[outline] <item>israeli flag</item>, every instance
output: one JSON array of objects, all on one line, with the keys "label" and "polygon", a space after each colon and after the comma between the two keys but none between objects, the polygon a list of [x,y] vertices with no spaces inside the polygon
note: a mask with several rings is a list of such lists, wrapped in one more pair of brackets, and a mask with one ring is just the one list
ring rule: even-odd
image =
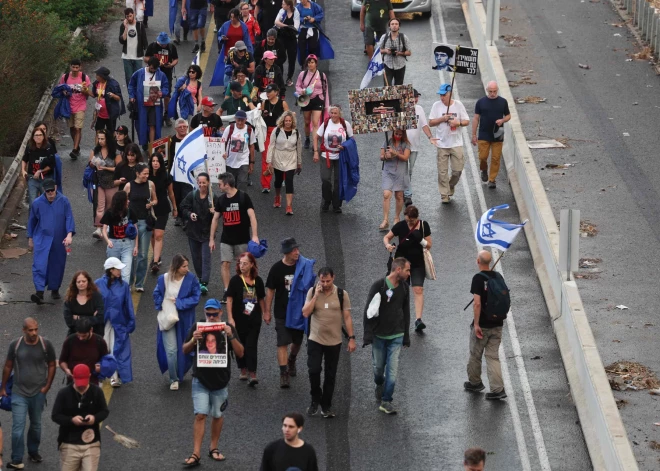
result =
[{"label": "israeli flag", "polygon": [[200,52],[198,52],[193,59],[191,64],[194,65],[199,65],[200,63]]},{"label": "israeli flag", "polygon": [[377,76],[382,75],[384,70],[384,66],[379,46],[377,46],[373,55],[370,61],[366,72],[361,82],[360,89],[368,87],[372,79]]},{"label": "israeli flag", "polygon": [[174,181],[186,183],[190,184],[197,188],[197,183],[192,173],[197,168],[204,165],[206,158],[206,141],[204,137],[203,127],[201,125],[191,132],[180,142],[174,158],[171,173]]},{"label": "israeli flag", "polygon": [[477,224],[475,236],[477,243],[485,247],[494,247],[501,251],[505,251],[509,248],[520,231],[528,221],[526,220],[520,224],[513,224],[493,219],[495,211],[509,208],[509,204],[503,204],[492,208],[482,215]]}]

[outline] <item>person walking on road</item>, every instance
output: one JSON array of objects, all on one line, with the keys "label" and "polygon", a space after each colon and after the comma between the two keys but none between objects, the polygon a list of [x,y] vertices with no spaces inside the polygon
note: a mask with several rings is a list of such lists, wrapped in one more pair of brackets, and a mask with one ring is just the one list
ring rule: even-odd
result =
[{"label": "person walking on road", "polygon": [[[364,311],[364,324],[363,346],[372,345],[372,358],[376,399],[379,403],[379,410],[387,414],[396,414],[397,412],[392,403],[398,368],[401,348],[410,346],[409,328],[410,320],[410,298],[408,285],[404,282],[410,277],[410,263],[404,258],[395,258],[392,263],[390,274],[383,279],[379,279],[371,286],[367,299],[367,305]],[[376,295],[380,298],[377,309],[373,307],[375,314],[371,317],[372,304]]]},{"label": "person walking on road", "polygon": [[307,61],[310,55],[315,55],[315,58],[319,53],[319,38],[322,20],[324,19],[324,10],[319,4],[310,0],[300,0],[296,6],[299,13],[300,21],[300,27],[298,31],[298,61],[301,66],[303,65],[303,60]]},{"label": "person walking on road", "polygon": [[[292,80],[296,65],[298,48],[297,41],[297,33],[300,27],[300,14],[298,10],[295,6],[294,0],[283,0],[281,9],[280,9],[274,24],[278,29],[278,38],[280,38],[286,51],[286,56],[288,63],[286,83],[287,87],[293,86]],[[267,42],[270,35],[272,30],[268,30]],[[278,58],[282,58],[278,52]],[[284,72],[283,65],[282,61],[282,69]]]},{"label": "person walking on road", "polygon": [[289,470],[310,471],[318,471],[319,468],[315,451],[311,444],[304,442],[300,437],[305,421],[303,415],[297,412],[293,412],[285,415],[282,419],[282,426],[283,438],[270,443],[264,450],[261,464],[260,471],[285,471]]},{"label": "person walking on road", "polygon": [[254,46],[256,44],[256,40],[261,38],[262,33],[259,24],[250,12],[250,5],[246,0],[240,3],[239,9],[241,16],[241,21],[247,26],[251,41]]},{"label": "person walking on road", "polygon": [[364,40],[367,56],[371,58],[374,52],[374,46],[378,38],[381,38],[386,32],[388,20],[395,19],[395,14],[391,4],[391,0],[363,0],[360,12],[360,29],[364,34]]},{"label": "person walking on road", "polygon": [[406,133],[409,141],[411,150],[408,162],[409,184],[404,193],[404,203],[406,207],[413,204],[412,198],[413,194],[412,187],[412,176],[414,168],[420,148],[420,139],[422,131],[429,139],[433,138],[427,121],[426,114],[422,106],[418,104],[421,94],[414,88],[415,111],[417,119],[417,128],[406,129]]},{"label": "person walking on road", "polygon": [[190,126],[193,130],[201,125],[204,133],[204,137],[217,137],[222,131],[223,125],[222,118],[213,111],[216,104],[212,98],[207,96],[201,100],[201,112],[198,113],[192,118]]},{"label": "person walking on road", "polygon": [[36,199],[44,193],[43,185],[45,177],[52,179],[56,164],[55,156],[56,151],[50,143],[46,133],[40,128],[35,126],[32,131],[32,135],[27,146],[21,162],[21,173],[27,184],[28,204],[30,207]]},{"label": "person walking on road", "polygon": [[383,221],[379,227],[379,230],[384,231],[389,227],[389,216],[392,194],[394,192],[395,202],[395,212],[394,223],[397,224],[400,220],[401,212],[404,206],[404,200],[403,193],[405,189],[409,187],[409,177],[408,162],[411,152],[406,130],[402,128],[397,128],[393,132],[391,141],[381,148],[380,153],[380,159],[382,163],[383,217]]},{"label": "person walking on road", "polygon": [[72,376],[72,370],[79,364],[85,364],[94,374],[92,381],[95,384],[99,384],[98,374],[100,373],[100,362],[102,357],[109,354],[109,351],[106,343],[102,336],[95,334],[89,317],[82,317],[75,321],[76,332],[65,339],[60,353],[59,362],[59,366],[66,375],[70,383]]},{"label": "person walking on road", "polygon": [[262,62],[259,62],[255,70],[253,81],[259,95],[266,92],[267,87],[272,84],[277,86],[279,96],[284,100],[286,88],[281,68],[275,63],[277,57],[274,51],[264,51]]},{"label": "person walking on road", "polygon": [[179,389],[179,383],[183,378],[192,365],[192,358],[183,352],[183,345],[189,330],[195,321],[195,311],[200,299],[201,294],[199,281],[196,276],[189,271],[189,263],[187,258],[180,254],[174,256],[167,273],[160,275],[153,296],[155,307],[159,314],[165,314],[168,318],[176,311],[178,319],[174,324],[162,325],[160,321],[157,333],[157,358],[161,373],[169,372],[170,390],[175,391]]},{"label": "person walking on road", "polygon": [[[187,18],[189,29],[192,30],[195,44],[191,54],[195,55],[199,52],[204,53],[206,50],[205,37],[206,39],[206,28],[205,30],[209,2],[206,0],[189,0],[191,1],[182,3],[182,15]],[[189,5],[189,11],[187,11],[186,5]]]},{"label": "person walking on road", "polygon": [[[411,205],[404,210],[404,220],[394,225],[388,233],[384,236],[383,240],[386,249],[390,252],[395,251],[395,257],[403,257],[410,262],[410,278],[406,281],[413,288],[416,319],[415,324],[415,331],[420,332],[426,328],[426,324],[421,320],[424,306],[424,294],[423,287],[426,273],[423,253],[423,249],[431,250],[432,245],[431,230],[427,221],[420,221],[418,207]],[[398,237],[399,243],[398,247],[391,243],[393,237]]]},{"label": "person walking on road", "polygon": [[151,243],[153,250],[153,260],[150,269],[152,274],[156,274],[160,269],[164,235],[166,226],[171,211],[174,218],[178,217],[178,210],[173,189],[173,181],[171,176],[167,169],[163,154],[159,152],[154,152],[150,158],[150,174],[149,179],[154,185],[158,202],[154,208],[154,212],[156,219],[152,234]]},{"label": "person walking on road", "polygon": [[57,440],[60,453],[61,471],[96,471],[99,465],[101,448],[100,437],[100,424],[110,415],[102,388],[90,383],[90,370],[85,364],[75,366],[73,373],[73,383],[63,388],[58,392],[51,415],[52,420],[60,426]]},{"label": "person walking on road", "polygon": [[236,182],[237,187],[244,188],[248,181],[248,176],[253,173],[255,160],[254,151],[256,140],[256,133],[251,125],[247,124],[247,115],[245,111],[241,110],[237,110],[235,114],[235,123],[231,124],[225,128],[222,138],[222,142],[225,147],[224,157],[226,161],[226,171],[233,175]]},{"label": "person walking on road", "polygon": [[164,112],[163,121],[166,126],[171,126],[171,121],[167,111],[169,106],[170,98],[172,94],[174,82],[173,77],[174,68],[178,63],[178,54],[176,46],[172,44],[170,39],[166,32],[160,32],[155,42],[149,44],[144,54],[143,62],[148,63],[151,57],[156,57],[159,61],[160,65],[160,69],[166,76],[170,87],[167,94],[163,94],[164,106]]},{"label": "person walking on road", "polygon": [[112,387],[119,387],[124,383],[132,382],[132,353],[129,335],[135,331],[135,317],[129,285],[122,280],[122,270],[126,267],[117,257],[110,257],[104,262],[105,275],[94,282],[104,299],[105,313],[104,338],[109,348],[110,352],[115,358],[117,362],[117,371],[112,375],[110,383]]},{"label": "person walking on road", "polygon": [[[302,142],[299,132],[296,127],[296,114],[286,109],[276,121],[276,127],[269,132],[266,160],[268,172],[275,175],[275,195],[273,208],[281,208],[281,192],[282,184],[285,183],[286,215],[293,215],[292,204],[294,192],[293,178],[295,174],[300,174],[302,167]],[[265,159],[262,153],[262,161]],[[284,100],[279,100],[284,104]]]},{"label": "person walking on road", "polygon": [[[278,125],[278,121],[283,114],[289,110],[288,105],[281,94],[284,84],[270,83],[264,86],[264,92],[266,95],[266,99],[262,101],[262,117],[267,127],[264,147],[261,153],[261,179],[262,193],[269,193],[270,191],[273,169],[268,169],[268,154],[271,140],[271,136],[274,130]],[[272,52],[266,51],[265,55],[272,58]]]},{"label": "person walking on road", "polygon": [[46,396],[52,384],[56,370],[56,356],[52,343],[39,335],[39,324],[34,318],[28,317],[23,321],[23,336],[11,342],[8,347],[7,356],[2,375],[2,386],[0,390],[0,397],[8,396],[5,387],[13,371],[13,384],[11,397],[12,427],[12,445],[11,460],[7,465],[8,469],[24,469],[23,459],[25,446],[24,434],[28,415],[30,420],[27,438],[28,457],[33,463],[39,463],[43,460],[39,452],[39,448],[41,440],[41,417],[46,401]]},{"label": "person walking on road", "polygon": [[96,191],[96,205],[94,217],[94,225],[96,228],[92,235],[95,239],[99,240],[103,239],[101,219],[106,211],[110,208],[112,199],[114,195],[118,190],[115,184],[114,176],[117,165],[122,162],[121,156],[116,154],[115,147],[115,142],[110,132],[105,129],[97,130],[96,139],[97,144],[90,153],[88,165],[94,169],[97,178]]},{"label": "person walking on road", "polygon": [[[308,359],[307,363],[311,388],[311,404],[307,411],[308,415],[312,416],[317,413],[320,405],[321,415],[325,418],[332,418],[336,415],[332,410],[332,401],[338,364],[342,345],[342,320],[345,325],[348,338],[347,352],[351,353],[355,351],[356,344],[351,314],[351,306],[348,293],[334,284],[335,277],[334,272],[329,266],[319,269],[317,284],[308,291],[305,305],[302,310],[303,316],[309,319],[309,331],[307,347]],[[325,372],[323,386],[321,386],[322,361],[325,360]]]},{"label": "person walking on road", "polygon": [[[224,412],[228,404],[228,386],[231,375],[231,364],[229,357],[232,352],[238,358],[242,358],[244,354],[244,347],[239,340],[235,327],[230,323],[224,323],[222,330],[214,331],[201,330],[196,322],[190,329],[183,347],[183,354],[194,357],[193,364],[193,372],[192,395],[195,418],[193,430],[193,454],[183,462],[185,467],[194,467],[200,465],[202,441],[205,433],[206,418],[210,414],[212,418],[211,427],[211,437],[208,455],[213,461],[223,461],[227,458],[219,452],[218,445],[224,421]],[[197,356],[200,351],[199,343],[207,336],[215,340],[217,345],[224,343],[224,349],[217,349],[226,355],[226,361],[223,366],[199,367]],[[222,310],[220,302],[216,299],[209,299],[205,305],[205,318],[199,322],[212,323],[221,323]]]},{"label": "person walking on road", "polygon": [[265,310],[265,298],[266,294],[263,280],[258,275],[258,269],[255,257],[248,251],[239,256],[236,268],[236,275],[231,278],[227,292],[227,310],[229,323],[235,326],[240,340],[244,347],[245,355],[236,359],[241,372],[239,378],[242,382],[248,380],[248,386],[254,387],[259,383],[256,374],[257,366],[258,343],[262,320],[262,315]]},{"label": "person walking on road", "polygon": [[476,447],[467,449],[464,453],[464,471],[484,471],[485,469],[486,453],[483,449]]},{"label": "person walking on road", "polygon": [[120,85],[115,79],[110,76],[110,70],[102,66],[95,71],[95,80],[92,84],[91,92],[91,96],[96,98],[95,108],[95,112],[93,120],[93,126],[96,131],[106,129],[109,133],[113,133],[116,128],[116,122],[126,111],[125,105]]},{"label": "person walking on road", "polygon": [[[287,58],[287,50],[285,46],[278,37],[278,29],[271,27],[266,34],[266,38],[262,40],[254,45],[254,60],[257,65],[263,60],[263,56],[265,52],[270,51],[274,53],[276,59],[275,62],[284,74],[284,64]],[[296,49],[294,49],[293,63],[295,68],[295,52],[297,48],[296,38],[294,33],[294,42]]]},{"label": "person walking on road", "polygon": [[310,137],[310,125],[311,131],[316,137],[319,127],[321,118],[326,105],[330,105],[327,101],[328,97],[328,86],[326,74],[317,69],[318,59],[316,55],[310,53],[305,62],[306,66],[305,70],[301,71],[296,82],[296,96],[306,95],[310,98],[309,103],[305,106],[300,107],[303,114],[305,126],[304,127],[305,137],[304,148],[309,149],[311,144]]},{"label": "person walking on road", "polygon": [[73,142],[73,148],[69,155],[72,160],[77,159],[80,155],[80,145],[85,114],[91,81],[82,71],[82,64],[80,59],[75,58],[70,61],[69,72],[63,74],[60,78],[59,84],[67,84],[71,89],[71,94],[68,99],[71,109],[71,115],[68,121],[70,135]]},{"label": "person walking on road", "polygon": [[181,210],[181,216],[186,223],[184,228],[188,239],[193,265],[200,282],[200,293],[205,297],[208,293],[208,285],[211,273],[212,260],[209,242],[211,226],[215,210],[214,208],[217,197],[213,198],[209,191],[211,185],[209,176],[206,172],[202,172],[197,175],[198,189],[188,193],[179,206]]},{"label": "person walking on road", "polygon": [[226,302],[226,292],[228,288],[230,279],[230,266],[239,256],[247,251],[247,243],[251,240],[259,244],[257,220],[252,201],[249,195],[243,191],[237,189],[234,177],[231,173],[224,173],[219,176],[219,188],[223,193],[215,203],[215,211],[210,229],[209,245],[211,252],[216,249],[215,236],[221,217],[222,219],[222,234],[220,240],[220,244],[222,268],[221,270],[223,285],[225,292],[222,302]]},{"label": "person walking on road", "polygon": [[115,184],[118,188],[119,191],[123,191],[127,182],[131,182],[135,180],[137,175],[136,168],[136,164],[143,161],[143,157],[142,152],[137,144],[132,143],[127,145],[122,157],[122,162],[116,167],[114,176],[115,180]]},{"label": "person walking on road", "polygon": [[[154,139],[160,139],[163,122],[163,97],[169,96],[170,84],[166,75],[160,69],[160,61],[155,57],[151,57],[146,67],[140,69],[132,75],[128,88],[130,100],[137,112],[136,124],[139,142],[145,152]],[[145,100],[145,90],[148,94]]]},{"label": "person walking on road", "polygon": [[28,246],[33,252],[32,275],[36,293],[31,296],[31,300],[37,304],[44,304],[44,292],[46,288],[50,289],[52,298],[56,300],[61,298],[59,291],[63,279],[67,258],[75,231],[75,225],[71,205],[67,197],[56,191],[56,186],[53,180],[47,178],[42,184],[45,193],[37,198],[31,205],[27,228]]},{"label": "person walking on road", "polygon": [[385,71],[386,85],[392,86],[397,85],[402,85],[404,81],[407,57],[411,55],[410,42],[405,34],[399,32],[400,23],[398,18],[393,18],[388,21],[389,32],[379,37],[379,44],[381,53],[383,57],[383,62]]},{"label": "person walking on road", "polygon": [[104,323],[105,307],[103,297],[94,283],[89,273],[83,270],[79,270],[74,275],[68,288],[65,296],[64,309],[64,319],[68,329],[67,336],[75,334],[75,323],[79,318],[84,317],[90,319],[94,333],[99,335],[103,335],[104,329]]},{"label": "person walking on road", "polygon": [[[178,118],[175,123],[175,135],[170,136],[169,151],[170,158],[168,160],[168,173],[171,173],[172,166],[174,165],[177,146],[185,137],[189,131],[189,127],[188,122],[184,119]],[[185,196],[193,190],[193,186],[189,183],[173,181],[173,189],[177,208],[179,208]],[[175,218],[174,225],[179,226],[183,225],[185,230],[185,221],[179,213],[179,217]]]},{"label": "person walking on road", "polygon": [[[499,88],[495,80],[487,83],[486,90],[487,96],[480,98],[475,105],[475,111],[472,129],[472,144],[478,146],[482,182],[488,182],[488,188],[496,189],[496,178],[499,170],[504,137],[504,123],[508,122],[511,118],[507,100],[498,95]],[[491,155],[490,170],[488,164],[489,152]]]},{"label": "person walking on road", "polygon": [[469,391],[478,392],[486,389],[481,380],[482,359],[485,354],[490,392],[485,395],[487,400],[497,400],[506,398],[499,356],[499,347],[501,342],[503,326],[507,313],[494,315],[496,307],[496,296],[500,296],[499,292],[491,292],[489,288],[502,287],[508,291],[503,278],[498,272],[491,270],[490,265],[492,256],[490,252],[483,250],[478,253],[477,264],[480,271],[473,276],[470,291],[473,295],[473,308],[474,318],[470,328],[469,359],[467,369],[468,381],[464,383],[464,388]]},{"label": "person walking on road", "polygon": [[[469,117],[463,104],[459,101],[451,98],[452,85],[442,84],[438,92],[441,100],[433,104],[429,117],[429,125],[435,128],[435,138],[431,140],[437,146],[437,160],[438,186],[442,203],[446,205],[450,202],[464,167],[463,140],[460,128],[469,125]],[[449,178],[449,168],[451,164],[451,178]]]},{"label": "person walking on road", "polygon": [[137,256],[138,246],[137,228],[134,226],[129,230],[128,205],[128,197],[125,191],[117,191],[113,196],[111,205],[100,220],[103,225],[103,230],[102,234],[107,245],[106,254],[106,258],[114,257],[120,260],[124,266],[122,270],[122,279],[130,287],[130,279],[133,257]]},{"label": "person walking on road", "polygon": [[148,41],[146,31],[146,26],[140,21],[136,21],[134,9],[127,7],[124,11],[125,18],[120,26],[119,38],[119,42],[122,46],[122,58],[124,69],[126,84],[128,88],[132,75],[136,72],[143,66],[143,58],[146,47],[147,49]]}]

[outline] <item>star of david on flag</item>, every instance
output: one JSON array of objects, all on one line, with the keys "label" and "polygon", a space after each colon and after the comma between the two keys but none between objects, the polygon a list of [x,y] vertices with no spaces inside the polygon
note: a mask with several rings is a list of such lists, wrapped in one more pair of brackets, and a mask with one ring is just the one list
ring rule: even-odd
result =
[{"label": "star of david on flag", "polygon": [[197,183],[192,173],[197,168],[204,165],[206,158],[206,142],[204,138],[203,128],[201,125],[184,137],[180,143],[174,157],[174,161],[175,165],[172,165],[171,175],[175,181],[191,184],[197,189]]},{"label": "star of david on flag", "polygon": [[366,72],[361,82],[360,89],[363,89],[367,87],[373,78],[379,75],[383,75],[384,67],[379,45],[375,50],[373,55],[370,61]]},{"label": "star of david on flag", "polygon": [[520,224],[509,223],[493,219],[495,212],[499,210],[508,209],[510,205],[504,204],[492,208],[482,215],[476,226],[475,238],[478,243],[485,247],[494,247],[501,251],[505,251],[509,248],[520,231],[528,221],[526,220]]}]

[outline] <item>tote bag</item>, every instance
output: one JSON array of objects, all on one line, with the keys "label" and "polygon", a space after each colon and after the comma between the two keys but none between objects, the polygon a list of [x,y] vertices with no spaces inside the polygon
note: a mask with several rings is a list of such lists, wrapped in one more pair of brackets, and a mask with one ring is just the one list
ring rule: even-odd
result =
[{"label": "tote bag", "polygon": [[162,310],[158,312],[157,318],[160,331],[169,331],[179,320],[179,316],[175,304],[169,299],[167,299],[168,285],[168,274],[164,274],[165,290],[165,295],[162,304]]},{"label": "tote bag", "polygon": [[[436,271],[434,263],[432,256],[430,252],[427,248],[423,248],[423,254],[425,269],[425,275],[426,279],[432,280],[436,280]],[[422,235],[424,239],[424,231],[423,220],[421,224]]]}]

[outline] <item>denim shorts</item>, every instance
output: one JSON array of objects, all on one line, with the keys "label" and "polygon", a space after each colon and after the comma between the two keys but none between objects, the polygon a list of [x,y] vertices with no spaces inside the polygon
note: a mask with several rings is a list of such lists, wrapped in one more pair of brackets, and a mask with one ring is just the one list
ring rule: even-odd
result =
[{"label": "denim shorts", "polygon": [[192,396],[193,400],[194,414],[210,415],[214,418],[218,418],[222,417],[228,398],[228,387],[218,390],[208,390],[197,378],[193,378],[192,387]]},{"label": "denim shorts", "polygon": [[202,9],[190,9],[188,13],[188,22],[190,30],[194,30],[204,28],[206,24],[207,16],[207,9],[206,8]]}]

